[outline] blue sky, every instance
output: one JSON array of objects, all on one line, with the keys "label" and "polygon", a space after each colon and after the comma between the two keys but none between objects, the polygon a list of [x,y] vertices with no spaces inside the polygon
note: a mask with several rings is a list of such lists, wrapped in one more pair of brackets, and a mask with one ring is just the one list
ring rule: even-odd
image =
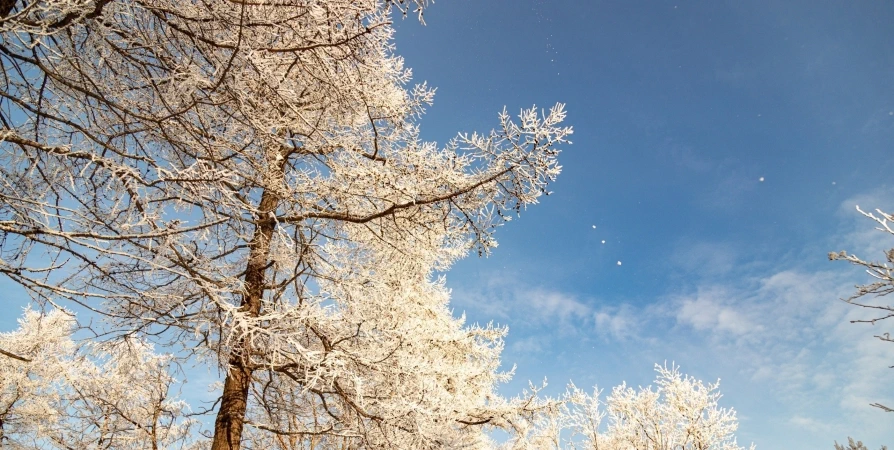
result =
[{"label": "blue sky", "polygon": [[[872,447],[894,444],[894,416],[868,406],[870,402],[894,403],[894,345],[879,343],[871,335],[890,330],[890,324],[871,327],[847,323],[866,314],[839,301],[867,277],[858,269],[826,260],[827,251],[845,249],[873,259],[894,243],[854,211],[854,207],[894,209],[894,26],[894,3],[797,1],[703,2],[527,0],[439,0],[428,9],[424,28],[411,18],[397,23],[397,50],[414,70],[415,80],[439,87],[435,102],[422,121],[423,137],[444,143],[458,131],[486,131],[496,125],[499,110],[566,103],[574,141],[560,157],[564,170],[549,196],[497,233],[500,245],[490,258],[467,257],[448,274],[455,310],[478,322],[494,321],[511,327],[503,360],[518,365],[516,379],[503,390],[509,396],[547,376],[555,394],[571,379],[579,386],[647,385],[653,380],[652,364],[675,361],[685,372],[709,382],[721,378],[722,405],[736,408],[740,416],[739,443],[756,443],[759,449],[827,449],[851,435]],[[0,278],[6,311],[25,296]],[[3,331],[14,328],[14,313],[0,318]]]},{"label": "blue sky", "polygon": [[876,260],[894,243],[855,212],[854,207],[894,209],[894,82],[894,4],[800,1],[702,2],[526,0],[500,1],[443,0],[429,7],[424,28],[411,19],[398,23],[397,50],[414,70],[415,79],[439,87],[435,102],[422,122],[424,138],[444,142],[458,131],[490,130],[499,110],[566,102],[575,142],[560,156],[564,170],[551,195],[497,233],[500,246],[489,259],[466,258],[448,274],[455,310],[481,323],[492,320],[510,326],[504,360],[518,365],[516,380],[504,390],[509,395],[546,376],[557,390],[571,378],[579,385],[650,384],[654,362],[675,361],[686,372],[706,380],[721,379],[722,405],[736,407],[740,417],[739,441],[765,450],[830,448],[850,435],[874,447],[894,444],[894,416],[867,406],[874,401],[894,403],[894,348],[871,338],[888,325],[864,326],[847,323],[866,314],[837,300],[867,278],[859,269],[827,261],[827,251],[846,249]]}]

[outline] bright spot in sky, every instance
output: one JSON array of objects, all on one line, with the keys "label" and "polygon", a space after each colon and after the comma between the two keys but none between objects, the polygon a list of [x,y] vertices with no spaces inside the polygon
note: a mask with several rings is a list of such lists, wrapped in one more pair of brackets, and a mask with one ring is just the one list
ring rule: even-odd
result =
[{"label": "bright spot in sky", "polygon": [[836,182],[834,181],[833,180],[832,185],[836,185]]},{"label": "bright spot in sky", "polygon": [[622,264],[621,260],[620,262],[619,260],[617,263],[618,266],[621,266]]},{"label": "bright spot in sky", "polygon": [[596,229],[596,226],[594,225],[591,226],[593,227],[591,228]]},{"label": "bright spot in sky", "polygon": [[601,242],[602,244],[606,244],[604,243],[607,241],[603,240]]},{"label": "bright spot in sky", "polygon": [[760,177],[759,180],[761,182],[762,182],[766,179],[764,177]]}]

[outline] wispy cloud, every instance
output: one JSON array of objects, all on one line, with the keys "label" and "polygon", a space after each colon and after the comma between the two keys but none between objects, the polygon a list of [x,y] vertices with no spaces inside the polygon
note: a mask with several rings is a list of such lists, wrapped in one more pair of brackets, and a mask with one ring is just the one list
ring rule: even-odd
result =
[{"label": "wispy cloud", "polygon": [[835,425],[818,420],[814,418],[806,417],[799,415],[794,415],[789,419],[789,423],[794,426],[798,428],[802,428],[806,429],[810,431],[818,431],[827,429]]},{"label": "wispy cloud", "polygon": [[504,273],[493,273],[472,287],[466,286],[453,290],[452,303],[455,307],[467,308],[485,316],[510,322],[515,326],[524,326],[533,327],[560,322],[566,325],[571,325],[584,320],[592,313],[592,307],[576,296],[570,293],[533,286]]},{"label": "wispy cloud", "polygon": [[720,242],[696,241],[686,239],[677,243],[673,252],[670,257],[670,262],[672,267],[687,274],[697,273],[701,276],[713,276],[726,274],[741,264],[737,252],[730,243]]},{"label": "wispy cloud", "polygon": [[516,304],[521,303],[529,308],[529,318],[535,321],[546,322],[553,322],[557,320],[566,323],[573,320],[583,320],[592,313],[591,307],[585,304],[570,294],[558,291],[552,291],[540,288],[530,290],[521,289],[514,292],[514,300]]},{"label": "wispy cloud", "polygon": [[707,173],[717,168],[718,164],[699,154],[693,146],[686,144],[680,144],[670,140],[665,143],[672,161],[678,166],[696,173]]},{"label": "wispy cloud", "polygon": [[765,328],[748,317],[748,311],[729,303],[733,298],[727,290],[718,286],[713,286],[701,289],[692,296],[683,297],[677,300],[676,319],[679,323],[691,326],[697,330],[705,330],[715,333],[725,334],[727,333],[738,336],[760,334]]},{"label": "wispy cloud", "polygon": [[[880,437],[879,431],[890,426],[890,418],[870,407],[870,403],[894,403],[894,392],[890,382],[894,373],[888,366],[894,364],[894,345],[873,338],[886,323],[875,327],[849,322],[869,316],[870,312],[838,300],[849,296],[860,279],[854,279],[854,272],[838,267],[815,271],[816,265],[790,261],[766,262],[734,271],[720,271],[695,278],[687,292],[667,295],[665,313],[675,321],[675,326],[703,336],[706,352],[723,357],[746,373],[755,385],[769,387],[768,393],[790,408],[790,425],[808,430],[832,430],[829,424],[835,422],[835,432]],[[855,213],[854,205],[860,203],[884,208],[883,200],[892,198],[890,190],[880,190],[849,199],[841,207],[841,234],[844,248],[875,252],[894,246],[894,241],[873,230],[872,222]],[[741,255],[742,259],[754,260],[753,255]]]},{"label": "wispy cloud", "polygon": [[[719,376],[738,380],[735,390],[746,397],[773,399],[756,401],[753,407],[774,408],[771,420],[766,410],[739,410],[756,421],[773,420],[812,434],[822,430],[825,439],[859,436],[865,440],[882,440],[891,418],[868,404],[873,403],[894,404],[894,389],[889,381],[894,377],[894,346],[872,337],[883,332],[881,327],[849,322],[869,316],[867,311],[838,300],[849,296],[860,279],[858,272],[824,261],[826,242],[772,260],[757,250],[732,242],[686,240],[678,242],[668,259],[678,275],[666,293],[638,303],[618,303],[551,288],[500,273],[483,279],[473,287],[455,293],[455,306],[472,308],[512,325],[507,349],[517,355],[565,352],[569,341],[587,342],[585,349],[595,349],[587,356],[602,366],[608,361],[661,361],[665,358],[680,358],[707,379]],[[854,204],[885,207],[884,199],[894,197],[893,190],[878,190],[844,201],[839,212],[841,249],[866,251],[894,247],[894,240],[873,229],[873,222],[855,213]],[[803,254],[816,254],[816,261],[797,260]],[[573,367],[572,372],[585,373],[593,368]]]},{"label": "wispy cloud", "polygon": [[513,352],[521,354],[528,354],[539,353],[544,350],[543,344],[544,344],[542,336],[530,336],[519,340],[515,340],[511,345]]},{"label": "wispy cloud", "polygon": [[608,304],[591,297],[582,297],[573,293],[531,286],[525,282],[504,274],[494,274],[476,285],[474,290],[456,289],[453,293],[453,306],[460,308],[468,308],[491,318],[497,318],[511,325],[512,329],[521,331],[511,333],[510,340],[514,340],[516,335],[536,334],[537,340],[529,336],[513,342],[510,347],[514,350],[523,350],[527,353],[541,351],[547,348],[550,341],[558,336],[599,337],[605,340],[623,341],[635,338],[642,322],[643,311],[628,304]]}]

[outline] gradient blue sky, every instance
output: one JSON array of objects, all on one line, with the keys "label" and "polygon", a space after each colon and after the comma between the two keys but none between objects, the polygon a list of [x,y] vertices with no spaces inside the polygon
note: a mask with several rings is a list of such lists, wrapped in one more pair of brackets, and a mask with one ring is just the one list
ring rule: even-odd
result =
[{"label": "gradient blue sky", "polygon": [[493,128],[498,110],[566,102],[575,142],[560,156],[564,170],[551,195],[496,234],[501,245],[489,259],[466,258],[447,275],[456,312],[465,311],[471,321],[495,321],[510,327],[504,361],[518,364],[516,380],[504,390],[509,395],[546,376],[556,391],[572,378],[578,386],[647,385],[653,380],[652,364],[674,361],[686,372],[706,380],[721,379],[722,405],[735,407],[740,415],[739,443],[755,442],[759,449],[830,449],[850,435],[874,447],[894,444],[894,416],[868,406],[870,402],[894,403],[894,347],[872,339],[882,328],[847,323],[865,313],[838,300],[867,278],[859,269],[826,260],[827,251],[846,249],[876,260],[893,244],[853,207],[894,209],[894,10],[892,2],[749,1],[739,2],[516,0],[439,0],[426,11],[426,27],[409,19],[398,23],[397,50],[414,70],[415,79],[439,87],[435,102],[422,124],[424,138],[444,142],[458,132]]},{"label": "gradient blue sky", "polygon": [[[497,111],[566,102],[575,142],[560,156],[564,170],[551,195],[497,233],[501,245],[490,258],[467,257],[448,274],[456,313],[466,312],[470,321],[494,321],[511,327],[503,360],[518,367],[515,380],[504,388],[508,396],[547,376],[554,394],[572,379],[579,386],[647,385],[653,380],[652,364],[675,361],[683,371],[708,381],[721,379],[722,405],[736,407],[740,418],[739,443],[756,443],[759,449],[830,449],[850,435],[875,448],[894,444],[894,416],[868,406],[870,402],[894,403],[894,347],[872,339],[891,324],[870,327],[847,323],[866,314],[837,300],[867,278],[858,269],[826,260],[827,251],[845,249],[871,259],[894,244],[854,211],[854,205],[894,210],[894,20],[893,2],[763,1],[739,2],[703,1],[439,0],[426,11],[426,27],[411,19],[398,22],[397,50],[414,69],[415,79],[439,87],[435,103],[422,122],[423,137],[444,143],[458,131],[486,131],[497,124]],[[11,330],[24,295],[2,278],[2,330]]]}]

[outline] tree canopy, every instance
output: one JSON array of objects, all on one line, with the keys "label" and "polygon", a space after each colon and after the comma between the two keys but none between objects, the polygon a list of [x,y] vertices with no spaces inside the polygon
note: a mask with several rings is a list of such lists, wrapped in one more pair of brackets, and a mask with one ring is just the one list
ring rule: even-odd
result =
[{"label": "tree canopy", "polygon": [[212,364],[226,373],[218,409],[212,449],[236,448],[245,440],[261,442],[271,436],[340,440],[363,448],[431,448],[479,441],[483,427],[509,407],[526,407],[495,396],[495,384],[506,377],[497,372],[503,329],[465,325],[449,313],[444,283],[435,276],[472,248],[484,253],[495,245],[491,232],[512,213],[536,201],[560,170],[555,158],[570,133],[561,104],[542,114],[536,107],[521,112],[517,123],[504,111],[495,132],[461,135],[443,147],[419,139],[418,119],[435,92],[423,84],[410,87],[410,72],[393,52],[393,9],[423,8],[423,3],[364,1],[199,2],[153,1],[47,1],[5,2],[0,15],[0,59],[3,63],[0,171],[0,271],[47,304],[82,308],[103,318],[101,334],[114,341],[137,335],[174,350],[181,362]]}]

